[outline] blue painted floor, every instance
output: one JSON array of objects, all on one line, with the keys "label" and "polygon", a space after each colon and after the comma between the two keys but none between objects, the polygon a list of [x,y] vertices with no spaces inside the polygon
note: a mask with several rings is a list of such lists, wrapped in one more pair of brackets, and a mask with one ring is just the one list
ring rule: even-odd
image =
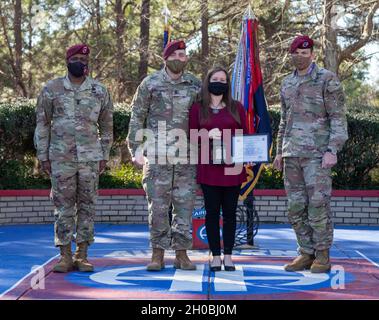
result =
[{"label": "blue painted floor", "polygon": [[[53,225],[20,225],[18,226],[0,226],[0,296],[24,277],[30,273],[33,266],[44,264],[58,254],[58,250],[53,246]],[[111,256],[116,252],[135,252],[149,250],[149,235],[147,225],[122,225],[96,224],[96,242],[90,249],[90,257],[100,257]],[[331,257],[339,259],[365,259],[375,266],[379,268],[379,227],[336,227],[334,244],[331,253]],[[236,250],[236,255],[245,256],[263,256],[287,257],[296,255],[296,241],[292,230],[289,225],[261,225],[255,240],[256,249]],[[208,255],[206,250],[203,255]]]}]

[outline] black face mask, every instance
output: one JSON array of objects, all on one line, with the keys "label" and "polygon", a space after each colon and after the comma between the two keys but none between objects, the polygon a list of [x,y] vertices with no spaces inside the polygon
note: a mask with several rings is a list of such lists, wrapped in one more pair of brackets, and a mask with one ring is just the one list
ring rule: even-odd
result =
[{"label": "black face mask", "polygon": [[85,74],[87,67],[88,69],[87,65],[79,61],[75,62],[71,62],[67,64],[68,70],[72,76],[80,78]]},{"label": "black face mask", "polygon": [[228,85],[227,83],[219,82],[210,82],[208,86],[208,88],[209,92],[217,96],[225,94],[228,92]]}]

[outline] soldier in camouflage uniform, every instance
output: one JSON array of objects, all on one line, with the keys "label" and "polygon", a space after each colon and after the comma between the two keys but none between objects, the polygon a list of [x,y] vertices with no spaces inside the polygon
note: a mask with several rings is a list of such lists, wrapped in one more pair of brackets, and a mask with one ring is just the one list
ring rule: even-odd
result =
[{"label": "soldier in camouflage uniform", "polygon": [[[188,164],[188,153],[176,163],[170,163],[165,149],[176,144],[172,142],[163,142],[163,148],[159,147],[157,152],[158,160],[153,163],[149,157],[144,157],[142,152],[137,151],[141,144],[136,138],[136,132],[143,128],[151,129],[156,142],[159,135],[166,135],[169,130],[176,129],[186,133],[186,141],[188,136],[188,113],[200,90],[201,82],[191,74],[183,72],[187,59],[184,41],[173,41],[168,44],[164,51],[165,68],[145,78],[139,86],[132,102],[132,112],[129,127],[128,142],[133,162],[143,166],[143,187],[147,196],[149,216],[150,240],[153,251],[151,263],[146,268],[150,271],[157,271],[164,268],[164,250],[172,249],[176,250],[176,258],[174,262],[174,267],[193,271],[196,267],[187,256],[186,250],[191,248],[192,242],[190,231],[192,212],[194,206],[196,191],[195,166]],[[171,202],[173,206],[171,227],[168,214]],[[161,125],[166,126],[158,130]]]},{"label": "soldier in camouflage uniform", "polygon": [[[104,169],[108,159],[113,137],[113,105],[109,94],[105,86],[88,76],[88,65],[89,49],[87,45],[81,44],[69,48],[66,54],[66,59],[68,70],[67,76],[51,80],[46,84],[38,98],[36,111],[37,123],[34,139],[38,158],[41,162],[43,170],[50,174],[52,186],[51,197],[55,207],[55,246],[60,247],[61,257],[58,263],[54,267],[53,272],[67,272],[75,268],[81,271],[93,271],[93,266],[87,261],[87,253],[88,247],[94,240],[94,227],[95,205],[99,175]],[[74,257],[72,257],[71,244],[75,230],[77,247]]]},{"label": "soldier in camouflage uniform", "polygon": [[288,214],[289,220],[297,236],[299,256],[291,263],[285,266],[286,271],[297,271],[310,268],[312,273],[320,273],[329,271],[331,267],[329,256],[329,252],[333,239],[333,226],[330,205],[331,190],[332,190],[331,169],[337,162],[337,153],[342,147],[347,138],[347,126],[344,102],[344,95],[341,84],[336,75],[330,71],[318,67],[313,61],[313,40],[306,36],[299,36],[293,41],[290,50],[296,70],[284,79],[281,89],[281,119],[279,127],[277,142],[277,155],[274,161],[274,167],[281,170],[284,164],[284,182],[288,200]]}]

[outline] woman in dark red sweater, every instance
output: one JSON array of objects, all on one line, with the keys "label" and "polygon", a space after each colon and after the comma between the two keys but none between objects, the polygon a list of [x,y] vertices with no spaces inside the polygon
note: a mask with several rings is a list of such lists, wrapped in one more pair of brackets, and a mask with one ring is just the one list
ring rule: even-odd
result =
[{"label": "woman in dark red sweater", "polygon": [[223,218],[224,268],[227,272],[236,270],[231,257],[235,241],[236,221],[236,212],[241,184],[246,180],[245,168],[241,164],[233,175],[227,170],[234,168],[235,164],[216,164],[212,161],[204,163],[204,152],[209,154],[210,159],[215,155],[212,148],[204,148],[204,141],[192,135],[196,131],[201,130],[206,132],[208,136],[207,144],[214,145],[220,145],[222,140],[227,150],[230,145],[230,139],[223,139],[224,136],[237,134],[236,130],[240,129],[238,133],[247,133],[245,111],[242,105],[231,98],[230,77],[224,68],[219,67],[211,70],[204,81],[201,96],[201,101],[192,105],[189,117],[189,126],[191,130],[191,143],[196,146],[200,141],[199,161],[197,167],[197,183],[201,185],[204,197],[206,216],[206,228],[208,241],[212,256],[210,267],[212,271],[220,271],[222,262],[221,257],[220,234],[219,218],[221,208]]}]

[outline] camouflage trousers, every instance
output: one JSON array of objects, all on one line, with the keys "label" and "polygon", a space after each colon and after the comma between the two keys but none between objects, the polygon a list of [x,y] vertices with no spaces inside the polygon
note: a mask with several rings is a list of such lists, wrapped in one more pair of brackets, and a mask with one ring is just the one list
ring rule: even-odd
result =
[{"label": "camouflage trousers", "polygon": [[[143,170],[143,187],[147,196],[149,217],[150,240],[152,248],[183,250],[192,248],[192,239],[190,231],[192,220],[192,212],[194,207],[197,187],[195,173],[196,167],[193,165],[162,165],[145,163]],[[169,213],[170,203],[173,207],[171,225],[169,219]]]},{"label": "camouflage trousers", "polygon": [[288,200],[288,217],[297,237],[299,253],[313,254],[317,250],[329,249],[333,241],[333,225],[330,206],[330,201],[332,186],[331,173],[330,169],[321,168],[322,158],[308,158],[286,157],[284,160],[284,182]]},{"label": "camouflage trousers", "polygon": [[51,166],[52,170],[51,179],[52,186],[51,193],[51,198],[54,204],[55,208],[54,214],[55,218],[55,224],[54,228],[55,234],[55,239],[54,241],[56,246],[67,245],[73,240],[73,235],[76,230],[76,243],[84,242],[93,243],[94,239],[94,228],[95,204],[98,186],[99,168],[99,162],[81,162],[59,161],[51,161]]}]

